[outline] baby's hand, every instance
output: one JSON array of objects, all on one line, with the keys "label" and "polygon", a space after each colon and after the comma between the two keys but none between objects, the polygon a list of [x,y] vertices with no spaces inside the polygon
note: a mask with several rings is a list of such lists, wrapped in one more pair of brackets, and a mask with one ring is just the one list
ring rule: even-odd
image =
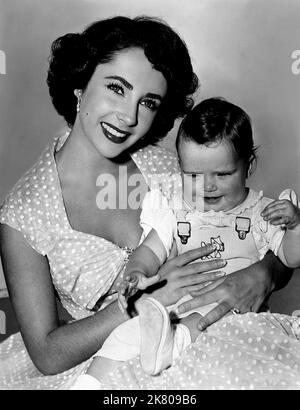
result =
[{"label": "baby's hand", "polygon": [[133,274],[126,276],[120,285],[120,286],[118,294],[118,303],[120,310],[124,313],[128,306],[128,298],[136,293],[138,289],[137,285],[139,280],[138,275],[140,274]]},{"label": "baby's hand", "polygon": [[143,290],[152,285],[160,281],[160,277],[158,273],[154,276],[150,277],[145,276],[142,272],[134,272],[124,278],[123,282],[121,283],[120,288],[118,294],[118,303],[120,310],[124,313],[128,306],[128,301],[129,297],[133,296],[138,290]]},{"label": "baby's hand", "polygon": [[262,211],[261,215],[265,221],[269,221],[273,225],[280,225],[284,228],[290,229],[294,229],[296,226],[300,225],[300,209],[296,206],[290,201],[286,199],[276,200],[272,202]]}]

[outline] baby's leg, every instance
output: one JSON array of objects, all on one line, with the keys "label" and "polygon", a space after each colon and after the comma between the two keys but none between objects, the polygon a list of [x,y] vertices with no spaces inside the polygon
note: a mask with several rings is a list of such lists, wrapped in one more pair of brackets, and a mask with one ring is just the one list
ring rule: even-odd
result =
[{"label": "baby's leg", "polygon": [[79,376],[69,390],[101,390],[101,383],[107,382],[107,375],[115,369],[119,367],[122,362],[98,356],[94,358],[86,373]]},{"label": "baby's leg", "polygon": [[104,382],[103,383],[107,382],[107,375],[118,367],[124,362],[117,360],[115,360],[99,356],[96,356],[93,360],[86,373],[87,374],[95,378],[100,382]]},{"label": "baby's leg", "polygon": [[140,334],[138,316],[125,322],[116,328],[109,336],[104,343],[101,349],[96,353],[93,361],[87,371],[86,374],[79,376],[75,383],[71,388],[73,390],[98,390],[101,386],[101,382],[107,382],[107,375],[118,367],[124,362],[138,356],[140,351]]}]

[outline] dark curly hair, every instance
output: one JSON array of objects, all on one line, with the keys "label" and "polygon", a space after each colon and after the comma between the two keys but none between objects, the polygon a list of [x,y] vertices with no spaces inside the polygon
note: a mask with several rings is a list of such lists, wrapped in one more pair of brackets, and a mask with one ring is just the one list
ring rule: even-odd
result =
[{"label": "dark curly hair", "polygon": [[143,145],[156,142],[167,134],[173,126],[176,118],[184,116],[193,106],[193,100],[190,96],[198,89],[198,79],[193,70],[188,50],[184,42],[167,23],[156,18],[141,16],[132,19],[125,17],[119,16],[95,22],[90,25],[81,33],[70,33],[58,38],[52,44],[47,81],[53,104],[59,114],[63,116],[70,127],[74,124],[76,116],[76,108],[77,100],[74,94],[75,89],[85,90],[98,64],[109,62],[118,51],[133,47],[138,47],[143,49],[146,56],[155,69],[161,72],[167,81],[167,93],[158,111],[151,128],[143,140]]},{"label": "dark curly hair", "polygon": [[237,154],[239,158],[243,159],[249,168],[253,161],[256,162],[256,153],[257,149],[254,145],[251,120],[248,114],[240,107],[229,102],[223,98],[215,98],[205,99],[195,106],[183,120],[179,128],[176,143],[177,150],[180,140],[190,140],[200,144],[209,145],[214,142],[225,140],[229,142]]}]

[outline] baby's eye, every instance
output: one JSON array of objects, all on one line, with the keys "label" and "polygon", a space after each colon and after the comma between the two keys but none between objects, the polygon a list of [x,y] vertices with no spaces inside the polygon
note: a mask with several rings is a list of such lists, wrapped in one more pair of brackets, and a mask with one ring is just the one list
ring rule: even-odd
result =
[{"label": "baby's eye", "polygon": [[218,173],[217,176],[220,177],[224,177],[229,176],[232,174],[229,172],[224,173],[226,172],[222,173]]},{"label": "baby's eye", "polygon": [[141,101],[141,105],[143,105],[148,108],[152,111],[157,111],[158,107],[159,109],[160,102],[159,102],[155,100],[149,99],[145,99]]},{"label": "baby's eye", "polygon": [[120,95],[124,95],[124,90],[123,86],[118,83],[114,82],[107,84],[107,88]]}]

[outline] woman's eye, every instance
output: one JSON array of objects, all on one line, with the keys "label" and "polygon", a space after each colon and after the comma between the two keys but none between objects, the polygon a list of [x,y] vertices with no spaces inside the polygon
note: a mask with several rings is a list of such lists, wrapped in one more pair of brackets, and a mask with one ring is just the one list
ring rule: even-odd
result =
[{"label": "woman's eye", "polygon": [[124,95],[124,90],[123,86],[119,85],[121,84],[115,83],[109,83],[107,86],[107,88],[120,95]]},{"label": "woman's eye", "polygon": [[151,110],[152,111],[157,111],[157,110],[159,107],[160,103],[155,100],[149,99],[144,99],[146,100],[142,100],[141,104],[145,106]]}]

